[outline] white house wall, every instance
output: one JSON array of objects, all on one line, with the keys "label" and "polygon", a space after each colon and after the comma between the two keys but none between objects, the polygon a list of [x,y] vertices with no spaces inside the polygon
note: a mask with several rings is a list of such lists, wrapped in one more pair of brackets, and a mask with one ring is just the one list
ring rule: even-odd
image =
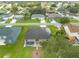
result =
[{"label": "white house wall", "polygon": [[77,36],[75,37],[79,36],[78,32],[70,32],[69,28],[67,27],[69,26],[64,26],[65,31],[67,35],[72,36]]},{"label": "white house wall", "polygon": [[65,31],[67,35],[72,35],[68,27],[69,26],[64,26]]},{"label": "white house wall", "polygon": [[71,33],[71,35],[75,36],[79,36],[79,35],[76,31],[75,33]]}]

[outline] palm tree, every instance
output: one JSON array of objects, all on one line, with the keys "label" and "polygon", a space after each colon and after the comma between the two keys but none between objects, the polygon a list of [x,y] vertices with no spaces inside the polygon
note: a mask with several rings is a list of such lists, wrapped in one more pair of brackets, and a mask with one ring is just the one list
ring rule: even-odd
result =
[{"label": "palm tree", "polygon": [[17,14],[18,8],[16,5],[12,4],[12,9],[11,10],[14,15]]}]

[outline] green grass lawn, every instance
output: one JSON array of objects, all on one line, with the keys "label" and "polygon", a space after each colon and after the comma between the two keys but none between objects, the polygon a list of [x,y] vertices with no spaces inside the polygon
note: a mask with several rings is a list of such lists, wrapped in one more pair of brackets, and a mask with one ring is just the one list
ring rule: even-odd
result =
[{"label": "green grass lawn", "polygon": [[50,23],[50,19],[48,18],[47,18],[44,20],[48,23]]},{"label": "green grass lawn", "polygon": [[16,24],[17,23],[39,23],[41,21],[37,19],[31,20],[33,19],[30,19],[28,20],[27,18],[26,20],[22,19],[23,20],[17,20]]},{"label": "green grass lawn", "polygon": [[62,18],[56,18],[54,19],[58,22],[60,22],[60,19]]},{"label": "green grass lawn", "polygon": [[51,32],[52,33],[56,32],[57,28],[55,26],[51,25],[49,26],[48,26]]}]

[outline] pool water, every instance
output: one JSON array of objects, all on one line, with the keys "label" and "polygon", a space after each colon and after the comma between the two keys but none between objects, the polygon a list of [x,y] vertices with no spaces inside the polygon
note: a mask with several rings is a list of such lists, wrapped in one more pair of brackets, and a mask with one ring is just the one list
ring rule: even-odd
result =
[{"label": "pool water", "polygon": [[17,39],[17,38],[19,35],[21,31],[21,28],[16,27],[10,28],[5,28],[7,27],[3,28],[0,28],[0,37],[1,39],[0,40],[5,40],[5,43],[15,43]]}]

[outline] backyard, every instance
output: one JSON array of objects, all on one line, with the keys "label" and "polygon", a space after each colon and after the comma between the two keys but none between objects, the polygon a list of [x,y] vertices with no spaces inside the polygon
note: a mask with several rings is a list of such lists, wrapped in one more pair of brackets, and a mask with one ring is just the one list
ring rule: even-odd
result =
[{"label": "backyard", "polygon": [[22,20],[17,20],[17,23],[39,23],[40,21],[41,20],[35,19],[31,20],[33,19],[20,19]]}]

